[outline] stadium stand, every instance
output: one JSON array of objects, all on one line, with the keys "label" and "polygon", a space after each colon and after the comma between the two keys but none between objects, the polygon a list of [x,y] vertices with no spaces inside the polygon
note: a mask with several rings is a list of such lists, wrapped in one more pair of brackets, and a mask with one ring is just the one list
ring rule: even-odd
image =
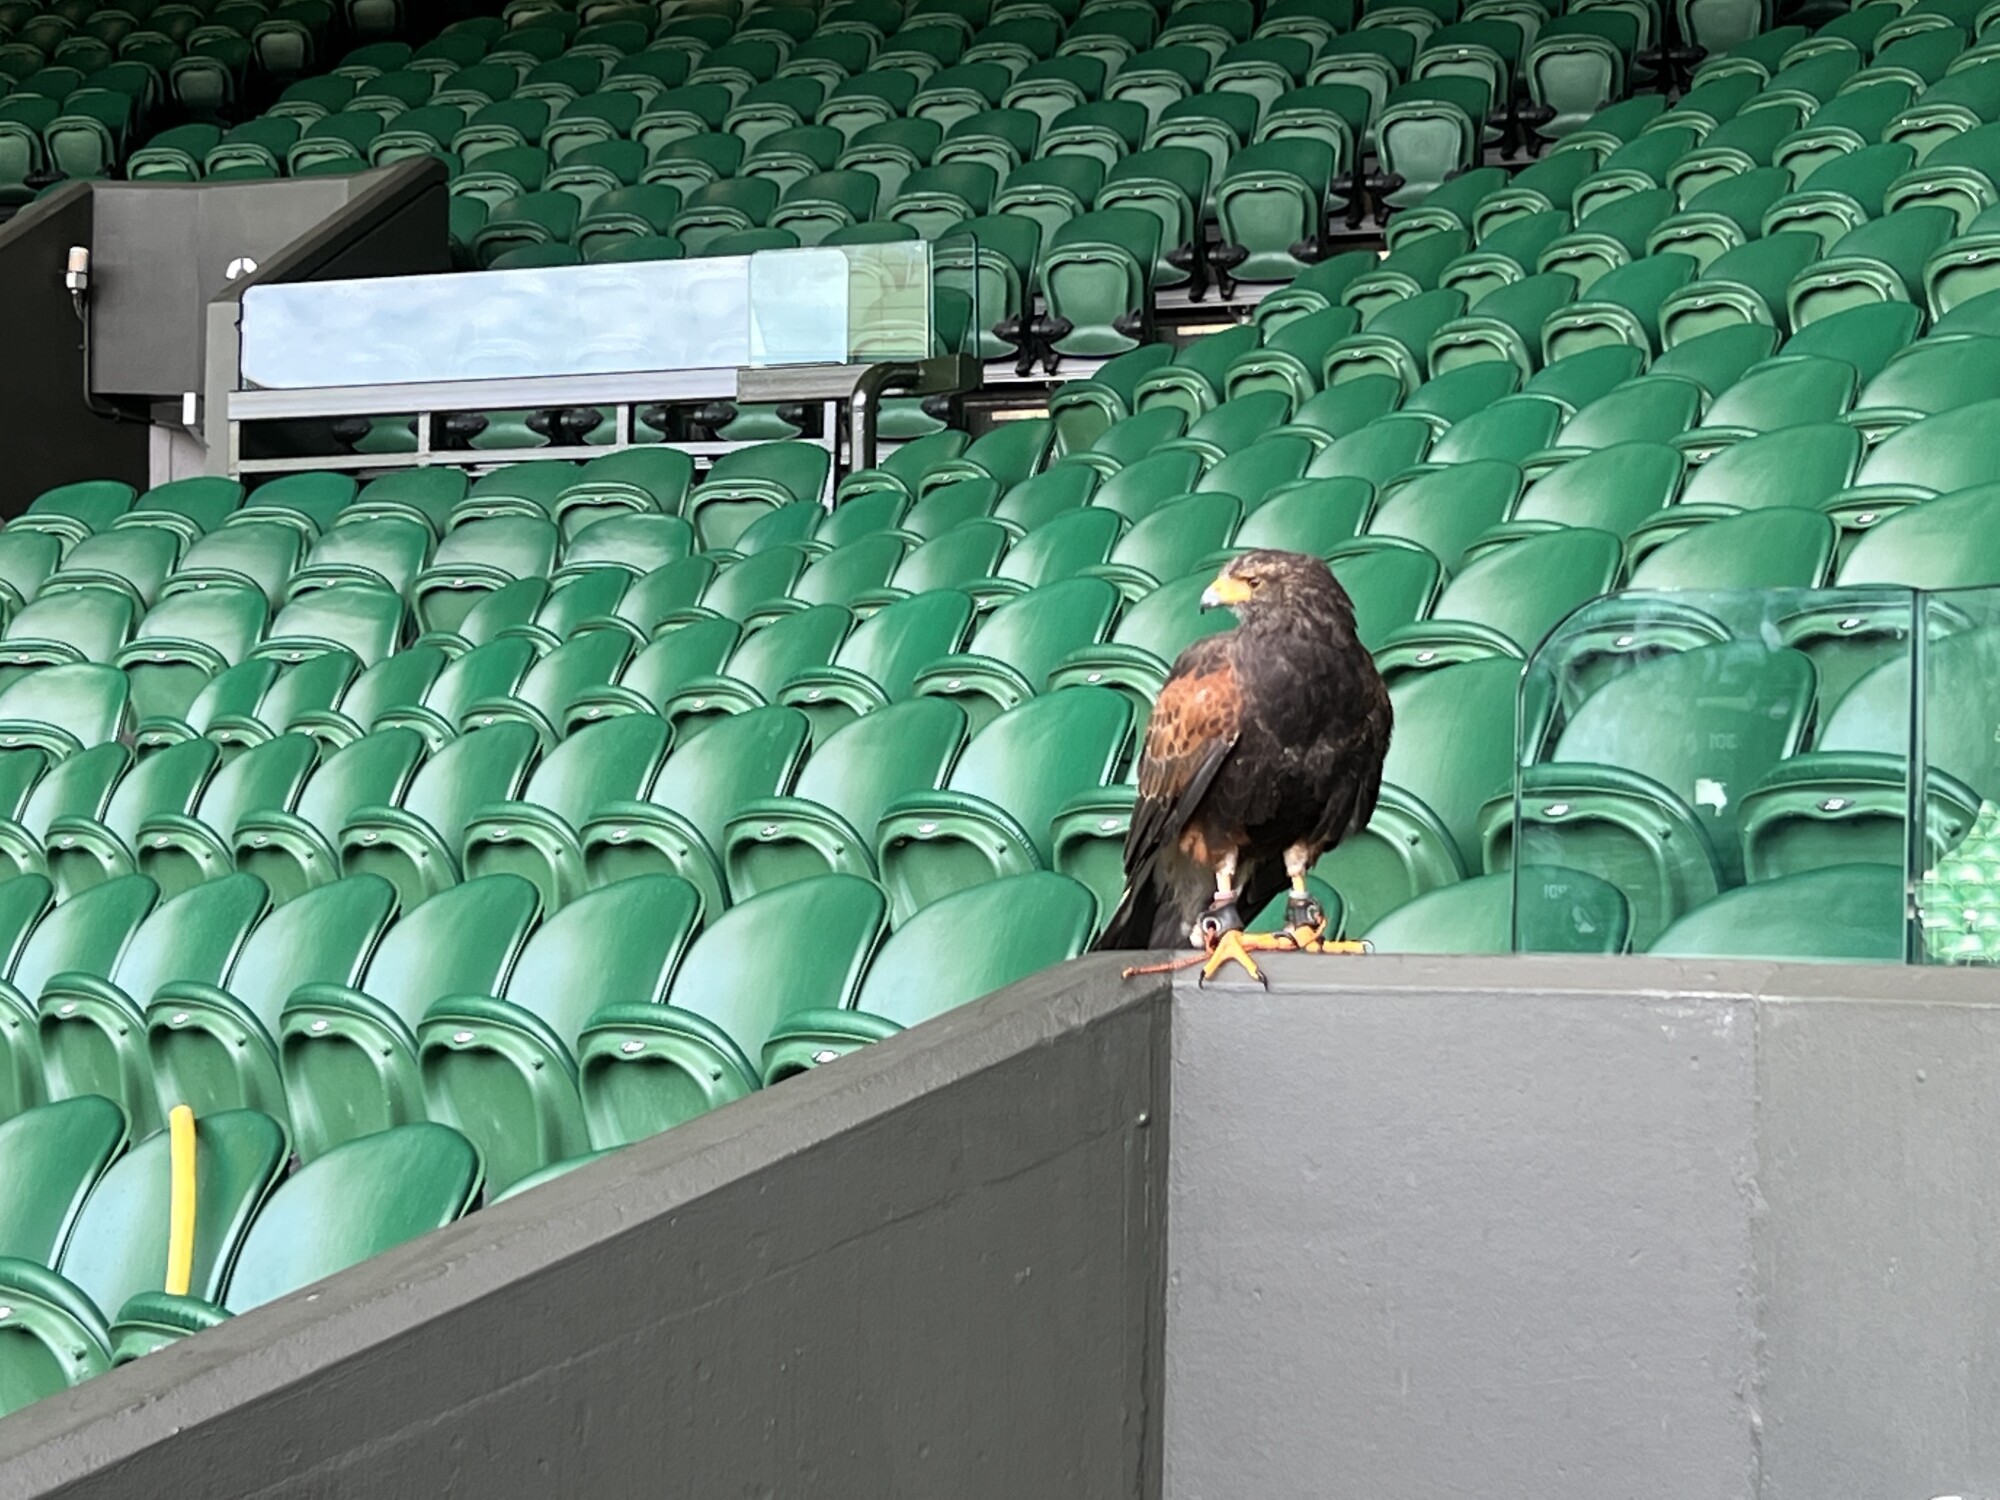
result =
[{"label": "stadium stand", "polygon": [[[1999,663],[2000,510],[2000,6],[1544,0],[831,0],[517,0],[425,30],[420,7],[322,0],[0,0],[0,204],[21,208],[80,179],[212,183],[349,174],[430,156],[449,173],[451,258],[462,276],[926,241],[942,352],[980,363],[979,397],[890,398],[871,467],[805,406],[747,401],[645,409],[631,435],[593,407],[455,413],[419,468],[417,424],[399,415],[333,423],[344,449],[315,472],[73,484],[15,500],[0,546],[0,1078],[0,1413],[467,1213],[477,1202],[820,1065],[1084,950],[1114,900],[1147,709],[1180,648],[1229,621],[1198,598],[1228,555],[1277,545],[1327,557],[1390,684],[1398,721],[1376,820],[1314,871],[1335,930],[1397,952],[1659,953],[1953,961],[1990,958],[2000,751],[1984,710]],[[163,1284],[169,1115],[189,1105],[201,1199],[192,1278]]]}]

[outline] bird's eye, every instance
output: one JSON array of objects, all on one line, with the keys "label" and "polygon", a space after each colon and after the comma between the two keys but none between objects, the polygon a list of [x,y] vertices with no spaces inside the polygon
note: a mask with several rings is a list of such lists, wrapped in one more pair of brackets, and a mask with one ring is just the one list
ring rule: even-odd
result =
[{"label": "bird's eye", "polygon": [[1263,580],[1260,576],[1253,575],[1247,580],[1250,587],[1253,591],[1261,587]]}]

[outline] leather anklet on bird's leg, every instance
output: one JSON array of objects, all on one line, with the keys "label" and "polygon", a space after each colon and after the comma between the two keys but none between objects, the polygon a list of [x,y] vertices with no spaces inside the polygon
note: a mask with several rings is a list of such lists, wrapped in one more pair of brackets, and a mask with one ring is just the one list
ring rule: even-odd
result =
[{"label": "leather anklet on bird's leg", "polygon": [[1304,875],[1311,862],[1297,849],[1287,851],[1286,863],[1292,880],[1283,929],[1272,933],[1246,933],[1235,911],[1234,860],[1218,871],[1218,892],[1196,930],[1204,951],[1160,964],[1128,967],[1121,972],[1124,979],[1144,974],[1175,972],[1200,965],[1202,971],[1199,983],[1205,985],[1226,963],[1235,962],[1252,978],[1268,989],[1268,980],[1250,954],[1254,952],[1299,952],[1321,954],[1364,954],[1373,950],[1367,942],[1325,939],[1326,914],[1308,890]]}]

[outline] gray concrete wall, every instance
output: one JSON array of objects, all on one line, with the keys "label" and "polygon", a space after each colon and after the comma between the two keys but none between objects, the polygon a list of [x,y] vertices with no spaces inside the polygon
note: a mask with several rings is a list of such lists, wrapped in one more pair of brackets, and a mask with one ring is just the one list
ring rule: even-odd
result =
[{"label": "gray concrete wall", "polygon": [[1994,1289],[2000,1178],[1993,1059],[2000,1036],[1991,978],[1969,973],[1653,961],[1292,960],[1276,965],[1272,995],[1238,988],[1176,993],[1168,1267],[1166,1494],[1174,1500],[1245,1496],[1580,1497],[1916,1497],[2000,1489],[2000,1302]]},{"label": "gray concrete wall", "polygon": [[84,479],[114,479],[145,487],[148,477],[148,428],[144,420],[125,420],[92,410],[87,398],[82,329],[63,279],[69,247],[93,243],[93,188],[73,183],[0,224],[0,332],[6,355],[0,362],[0,416],[8,436],[6,463],[0,467],[0,520],[20,514],[43,490]]},{"label": "gray concrete wall", "polygon": [[1160,984],[1122,985],[1101,961],[1060,971],[631,1149],[0,1423],[0,1496],[101,1500],[169,1496],[399,1500],[621,1497],[1138,1497],[1156,1494],[1167,1004]]}]

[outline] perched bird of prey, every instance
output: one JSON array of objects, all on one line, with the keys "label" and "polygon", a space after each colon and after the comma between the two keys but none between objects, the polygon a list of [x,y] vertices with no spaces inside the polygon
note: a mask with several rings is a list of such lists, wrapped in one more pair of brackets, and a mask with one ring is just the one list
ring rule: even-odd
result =
[{"label": "perched bird of prey", "polygon": [[[1321,854],[1370,821],[1393,722],[1390,699],[1369,653],[1357,639],[1353,604],[1321,559],[1300,553],[1260,549],[1233,558],[1202,596],[1203,608],[1230,607],[1241,622],[1235,629],[1198,640],[1181,653],[1153,708],[1139,766],[1138,797],[1125,847],[1123,898],[1096,946],[1099,950],[1193,946],[1203,952],[1180,962],[1127,972],[1155,972],[1202,963],[1204,979],[1232,959],[1263,981],[1249,950],[1362,951],[1362,945],[1324,941],[1325,916],[1309,895],[1304,876]],[[1285,929],[1275,934],[1246,936],[1240,912],[1258,913],[1290,881]]]}]

